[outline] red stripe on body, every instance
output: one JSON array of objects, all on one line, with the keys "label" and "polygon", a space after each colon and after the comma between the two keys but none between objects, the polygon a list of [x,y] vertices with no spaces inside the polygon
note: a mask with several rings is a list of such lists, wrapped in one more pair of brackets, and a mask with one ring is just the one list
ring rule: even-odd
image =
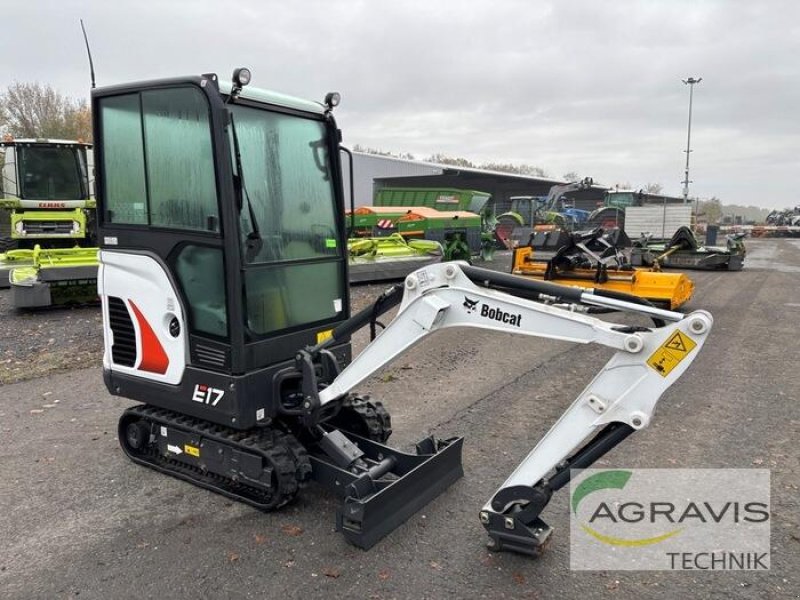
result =
[{"label": "red stripe on body", "polygon": [[139,326],[141,341],[142,358],[138,369],[159,374],[166,373],[169,363],[168,357],[151,326],[149,324],[141,312],[132,300],[128,300],[130,306],[133,311]]}]

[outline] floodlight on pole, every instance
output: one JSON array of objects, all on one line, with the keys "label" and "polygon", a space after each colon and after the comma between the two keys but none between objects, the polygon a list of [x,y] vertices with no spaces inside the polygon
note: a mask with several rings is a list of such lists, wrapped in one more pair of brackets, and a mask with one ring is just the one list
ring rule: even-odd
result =
[{"label": "floodlight on pole", "polygon": [[686,155],[685,176],[683,183],[683,190],[684,204],[688,203],[689,187],[690,180],[689,177],[689,163],[691,148],[690,149],[691,133],[692,110],[693,92],[694,85],[702,81],[702,77],[696,79],[690,76],[689,78],[681,81],[686,85],[689,85],[690,90],[688,124],[687,143]]}]

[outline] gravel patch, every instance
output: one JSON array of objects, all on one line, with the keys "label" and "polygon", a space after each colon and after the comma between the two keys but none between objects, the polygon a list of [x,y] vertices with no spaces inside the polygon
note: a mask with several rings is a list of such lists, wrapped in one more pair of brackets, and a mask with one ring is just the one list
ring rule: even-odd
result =
[{"label": "gravel patch", "polygon": [[[100,368],[102,362],[103,346],[102,319],[99,306],[62,307],[32,311],[16,310],[10,304],[10,290],[3,288],[0,292],[0,385],[18,382],[44,376],[51,373],[94,366]],[[366,307],[395,282],[387,281],[373,284],[357,284],[350,287],[352,309],[354,313]],[[494,262],[480,266],[506,271],[511,261],[508,253],[498,252]],[[354,336],[354,349],[357,353],[368,341],[368,330],[364,329]]]},{"label": "gravel patch", "polygon": [[11,291],[3,288],[0,292],[0,385],[40,377],[50,373],[93,366],[101,364],[103,339],[100,306],[88,306],[30,311],[15,310],[10,304]]}]

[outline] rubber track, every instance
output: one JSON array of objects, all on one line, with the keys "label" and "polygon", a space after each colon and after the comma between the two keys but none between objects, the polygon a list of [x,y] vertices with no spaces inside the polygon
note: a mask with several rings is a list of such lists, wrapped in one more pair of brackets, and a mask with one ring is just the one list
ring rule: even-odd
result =
[{"label": "rubber track", "polygon": [[140,420],[158,426],[162,425],[195,434],[251,454],[260,454],[273,470],[272,483],[277,482],[277,490],[261,488],[204,470],[197,466],[190,465],[161,454],[156,443],[149,445],[144,453],[138,453],[127,446],[124,434],[124,428],[120,426],[120,442],[124,452],[135,462],[200,486],[264,511],[276,510],[292,500],[311,477],[311,464],[305,449],[293,435],[277,429],[265,427],[246,431],[238,431],[174,412],[146,405],[141,405],[125,410],[119,424]]},{"label": "rubber track", "polygon": [[[343,401],[339,419],[335,419],[333,423],[345,430],[361,435],[379,443],[386,443],[392,432],[390,416],[380,401],[372,401],[369,395],[359,396],[353,395]],[[353,417],[361,421],[352,429],[347,425],[351,425]]]}]

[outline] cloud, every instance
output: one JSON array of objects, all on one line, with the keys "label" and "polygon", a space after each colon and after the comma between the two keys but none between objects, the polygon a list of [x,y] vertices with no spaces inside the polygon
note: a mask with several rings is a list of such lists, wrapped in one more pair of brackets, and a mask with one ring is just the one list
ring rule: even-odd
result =
[{"label": "cloud", "polygon": [[800,99],[800,9],[794,2],[690,1],[659,2],[525,1],[309,1],[244,0],[225,4],[208,0],[87,2],[66,0],[56,3],[34,0],[5,7],[0,87],[16,81],[45,81],[74,96],[87,96],[88,72],[77,18],[86,19],[100,84],[214,70],[224,77],[236,66],[250,66],[255,85],[320,100],[329,89],[342,92],[344,104],[336,111],[346,142],[423,156],[439,152],[480,160],[525,162],[541,166],[555,176],[571,170],[603,182],[662,183],[667,193],[680,194],[685,159],[688,89],[680,81],[689,76],[704,77],[695,90],[691,162],[692,194],[721,197],[724,202],[784,207],[795,203],[794,179],[800,135],[796,114]]}]

